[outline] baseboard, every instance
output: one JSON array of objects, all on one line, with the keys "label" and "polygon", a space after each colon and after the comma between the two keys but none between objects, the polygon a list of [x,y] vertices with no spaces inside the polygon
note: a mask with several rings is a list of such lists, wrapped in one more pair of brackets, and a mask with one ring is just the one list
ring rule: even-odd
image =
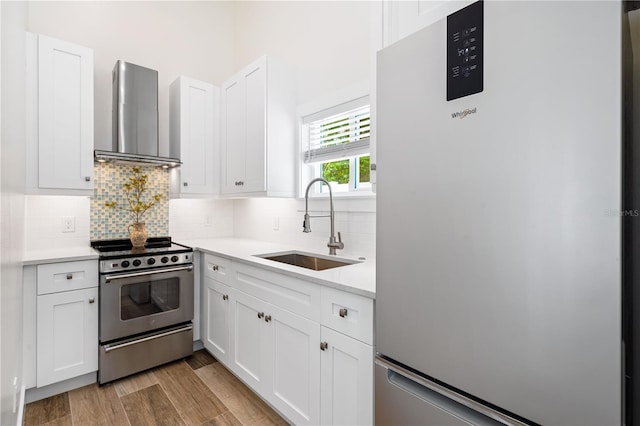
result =
[{"label": "baseboard", "polygon": [[43,399],[91,384],[97,383],[97,372],[93,372],[81,376],[39,388],[31,388],[26,391],[26,403],[29,403]]},{"label": "baseboard", "polygon": [[194,352],[199,350],[204,349],[204,345],[202,341],[200,340],[195,340],[193,343],[193,350]]},{"label": "baseboard", "polygon": [[21,387],[20,398],[18,408],[18,414],[17,419],[16,426],[22,426],[23,424],[24,408],[26,404],[26,388],[24,385]]}]

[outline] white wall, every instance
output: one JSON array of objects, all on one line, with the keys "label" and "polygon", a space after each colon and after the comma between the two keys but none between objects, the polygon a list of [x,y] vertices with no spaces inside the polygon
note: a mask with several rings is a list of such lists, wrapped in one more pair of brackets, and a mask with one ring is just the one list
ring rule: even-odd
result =
[{"label": "white wall", "polygon": [[116,60],[120,59],[157,70],[159,74],[159,125],[160,155],[169,157],[169,85],[181,74],[218,85],[234,72],[233,57],[233,8],[230,2],[65,2],[53,1],[49,2],[29,2],[28,30],[90,47],[94,50],[95,122],[95,149],[111,150],[111,106],[112,86],[111,73]]},{"label": "white wall", "polygon": [[14,410],[14,398],[18,399],[22,383],[22,262],[24,222],[25,147],[25,33],[27,14],[26,5],[21,2],[1,2],[1,76],[0,90],[1,94],[0,133],[0,266],[1,270],[0,283],[1,340],[0,358],[1,362],[0,375],[0,425],[16,424],[18,414]]},{"label": "white wall", "polygon": [[362,81],[369,81],[373,57],[370,53],[371,39],[371,6],[374,2],[360,1],[240,1],[235,3],[235,68],[239,69],[264,54],[273,55],[298,68],[298,104],[306,103],[326,94]]}]

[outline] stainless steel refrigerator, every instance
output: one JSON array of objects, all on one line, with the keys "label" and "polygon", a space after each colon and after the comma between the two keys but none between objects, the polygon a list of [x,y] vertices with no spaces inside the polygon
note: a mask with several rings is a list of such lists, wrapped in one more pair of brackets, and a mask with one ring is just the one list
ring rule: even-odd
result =
[{"label": "stainless steel refrigerator", "polygon": [[377,60],[377,256],[375,414],[377,424],[447,425],[454,424],[538,423],[552,425],[613,425],[622,423],[623,400],[622,321],[622,97],[622,5],[618,2],[495,1],[473,4],[380,51]]}]

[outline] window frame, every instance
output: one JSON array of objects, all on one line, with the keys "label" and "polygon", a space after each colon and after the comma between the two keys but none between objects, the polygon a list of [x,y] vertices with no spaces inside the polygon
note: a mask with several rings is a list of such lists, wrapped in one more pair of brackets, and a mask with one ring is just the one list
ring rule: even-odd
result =
[{"label": "window frame", "polygon": [[[320,166],[325,163],[349,159],[349,184],[342,184],[347,186],[347,191],[337,191],[332,187],[334,197],[338,198],[353,197],[375,197],[371,182],[359,183],[359,158],[369,156],[371,159],[371,134],[369,138],[369,148],[366,152],[348,156],[337,156],[333,158],[324,159],[316,162],[305,162],[305,156],[309,147],[308,127],[312,122],[321,120],[328,117],[360,108],[364,106],[369,106],[369,116],[371,117],[370,96],[364,91],[360,90],[359,92],[334,96],[329,99],[309,105],[298,109],[299,139],[298,173],[299,177],[299,197],[304,198],[307,185],[313,178],[321,176]],[[325,185],[315,184],[309,189],[309,197],[321,198],[328,197],[329,190],[322,190]]]}]

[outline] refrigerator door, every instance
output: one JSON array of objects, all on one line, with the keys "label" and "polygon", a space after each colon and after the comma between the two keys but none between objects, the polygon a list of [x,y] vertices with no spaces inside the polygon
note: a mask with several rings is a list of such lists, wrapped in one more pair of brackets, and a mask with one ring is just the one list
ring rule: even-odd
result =
[{"label": "refrigerator door", "polygon": [[[382,359],[378,358],[375,365],[375,372],[376,388],[375,392],[376,408],[376,426],[382,426],[387,425],[392,426],[411,425],[434,426],[474,425],[479,426],[496,426],[505,424],[522,425],[517,420],[505,417],[501,417],[499,413],[489,413],[495,414],[497,418],[492,418],[477,411],[447,396],[448,395],[456,396],[442,388]],[[433,389],[438,389],[445,392],[441,393]]]},{"label": "refrigerator door", "polygon": [[446,102],[446,21],[440,21],[378,53],[377,117],[377,254],[376,351],[447,384],[536,423],[559,425],[612,425],[621,423],[621,279],[620,264],[621,146],[621,5],[615,2],[485,2],[484,7],[484,91]]}]

